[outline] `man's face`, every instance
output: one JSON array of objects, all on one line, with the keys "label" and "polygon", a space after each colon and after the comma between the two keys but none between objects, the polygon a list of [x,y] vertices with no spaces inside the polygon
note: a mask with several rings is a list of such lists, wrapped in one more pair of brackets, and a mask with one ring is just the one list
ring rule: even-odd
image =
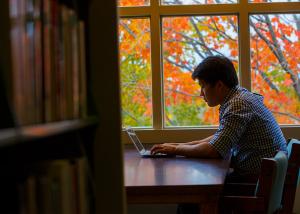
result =
[{"label": "man's face", "polygon": [[218,105],[221,103],[222,93],[220,85],[220,82],[218,82],[214,85],[209,84],[202,80],[199,80],[199,84],[201,88],[200,96],[203,97],[203,98],[208,105],[208,106],[213,107]]}]

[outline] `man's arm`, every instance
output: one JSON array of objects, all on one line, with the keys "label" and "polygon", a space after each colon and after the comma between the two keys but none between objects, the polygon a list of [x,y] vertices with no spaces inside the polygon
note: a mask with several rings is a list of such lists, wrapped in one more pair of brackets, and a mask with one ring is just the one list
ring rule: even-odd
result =
[{"label": "man's arm", "polygon": [[162,144],[154,145],[151,150],[151,154],[160,153],[171,154],[176,155],[180,155],[188,157],[212,158],[219,158],[221,157],[217,150],[212,147],[208,142],[203,142],[194,145],[180,144],[176,145],[168,144]]},{"label": "man's arm", "polygon": [[188,142],[180,144],[178,145],[193,145],[200,144],[204,142],[209,142],[213,137],[213,135],[210,136],[206,138],[201,140]]},{"label": "man's arm", "polygon": [[213,137],[213,135],[210,136],[206,138],[201,140],[193,141],[182,143],[164,143],[166,144],[173,145],[177,145],[175,146],[180,145],[193,145],[200,144],[204,142],[209,142]]},{"label": "man's arm", "polygon": [[179,145],[176,147],[176,151],[175,151],[177,155],[182,155],[188,157],[192,157],[211,158],[221,158],[221,156],[215,148],[207,142],[203,141],[203,142],[193,145]]}]

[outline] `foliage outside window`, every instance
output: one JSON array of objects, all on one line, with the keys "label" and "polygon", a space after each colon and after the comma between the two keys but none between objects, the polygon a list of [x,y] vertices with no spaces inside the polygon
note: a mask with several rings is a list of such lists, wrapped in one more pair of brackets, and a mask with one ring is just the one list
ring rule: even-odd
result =
[{"label": "foliage outside window", "polygon": [[[209,108],[199,97],[199,86],[190,79],[191,73],[197,64],[205,57],[218,54],[226,56],[232,60],[239,74],[241,85],[265,97],[264,102],[273,113],[279,124],[300,125],[300,119],[300,14],[290,12],[293,3],[274,3],[271,8],[265,4],[261,4],[263,11],[257,7],[253,3],[271,3],[276,1],[252,0],[249,4],[245,1],[195,0],[161,0],[160,5],[154,0],[149,1],[141,0],[120,0],[118,5],[122,7],[119,28],[122,101],[122,120],[123,126],[145,127],[198,127],[218,124],[218,108]],[[153,97],[162,94],[161,101],[158,105],[153,103]],[[159,73],[161,77],[161,82],[152,82],[153,75]],[[130,10],[131,6],[144,8],[142,13],[135,10]],[[154,61],[161,64],[159,69],[152,70]],[[249,46],[246,39],[241,37],[242,32],[247,32]],[[154,123],[153,114],[161,113]],[[155,8],[159,13],[159,19],[153,12]],[[209,16],[207,11],[210,7],[214,8]],[[212,7],[219,3],[227,5],[218,7]],[[249,19],[238,19],[246,14]],[[159,93],[152,93],[153,89],[158,89]],[[240,8],[250,8],[240,11]],[[160,50],[152,53],[153,49]],[[245,58],[249,59],[249,66]],[[239,7],[240,4],[248,7]],[[285,4],[287,8],[285,13]]]},{"label": "foliage outside window", "polygon": [[119,23],[120,58],[121,80],[122,114],[122,123],[131,126],[152,126],[152,105],[151,82],[151,73],[150,50],[150,19],[142,19],[121,19]]},{"label": "foliage outside window", "polygon": [[118,0],[118,6],[125,7],[143,6],[148,6],[150,4],[150,0]]},{"label": "foliage outside window", "polygon": [[208,4],[228,4],[237,3],[237,1],[235,0],[161,0],[161,4],[164,5],[191,5]]},{"label": "foliage outside window", "polygon": [[300,14],[262,14],[258,15],[250,15],[251,55],[251,70],[252,90],[263,95],[267,106],[273,113],[280,124],[300,124],[300,71]]},{"label": "foliage outside window", "polygon": [[185,126],[216,125],[218,122],[218,108],[209,108],[203,100],[199,98],[199,87],[191,78],[191,74],[198,63],[208,56],[213,55],[223,55],[229,58],[233,61],[236,68],[238,71],[238,47],[237,16],[192,16],[188,17],[167,17],[162,20],[163,59],[165,110],[165,126]]}]

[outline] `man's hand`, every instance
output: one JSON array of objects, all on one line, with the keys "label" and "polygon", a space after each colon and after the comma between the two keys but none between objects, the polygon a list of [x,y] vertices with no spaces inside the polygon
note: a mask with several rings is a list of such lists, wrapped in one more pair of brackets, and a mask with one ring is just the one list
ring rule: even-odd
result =
[{"label": "man's hand", "polygon": [[162,153],[167,154],[176,155],[176,150],[177,146],[176,144],[168,143],[163,143],[165,144],[160,144],[154,145],[151,149],[151,154]]}]

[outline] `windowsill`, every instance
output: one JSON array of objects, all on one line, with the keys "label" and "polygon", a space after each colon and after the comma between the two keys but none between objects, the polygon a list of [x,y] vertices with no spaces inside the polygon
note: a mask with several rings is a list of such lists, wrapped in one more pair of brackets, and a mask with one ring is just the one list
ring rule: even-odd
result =
[{"label": "windowsill", "polygon": [[[146,128],[142,129],[134,129],[142,143],[146,144],[150,143],[157,143],[180,142],[185,142],[189,141],[202,139],[211,135],[217,130],[217,126],[211,127],[191,128],[169,128],[161,130],[147,129]],[[300,139],[300,126],[290,126],[284,125],[286,126],[280,126],[284,134],[285,138],[296,138]],[[122,130],[122,142],[125,144],[131,144],[126,133]]]}]

